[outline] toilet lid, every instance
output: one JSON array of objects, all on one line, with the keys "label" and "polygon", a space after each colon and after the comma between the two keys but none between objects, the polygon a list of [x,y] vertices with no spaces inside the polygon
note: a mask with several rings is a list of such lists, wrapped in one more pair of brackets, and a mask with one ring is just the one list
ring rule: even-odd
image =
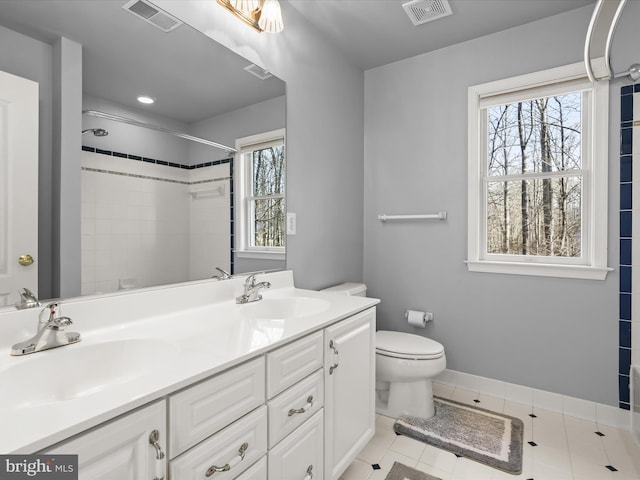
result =
[{"label": "toilet lid", "polygon": [[444,354],[444,346],[438,342],[428,338],[417,335],[402,332],[386,331],[378,331],[376,334],[376,352],[380,354],[396,358],[419,359],[433,359],[442,357]]}]

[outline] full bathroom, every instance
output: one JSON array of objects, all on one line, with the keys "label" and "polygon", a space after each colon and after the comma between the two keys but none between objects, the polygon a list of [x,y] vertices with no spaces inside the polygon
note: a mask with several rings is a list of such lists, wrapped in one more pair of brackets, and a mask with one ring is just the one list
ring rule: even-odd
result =
[{"label": "full bathroom", "polygon": [[[295,478],[389,479],[395,461],[442,480],[509,478],[540,479],[640,478],[634,423],[633,366],[640,364],[632,346],[639,344],[632,286],[639,281],[632,268],[636,199],[632,158],[640,148],[631,133],[640,113],[631,66],[640,62],[635,25],[640,18],[640,2],[628,0],[619,16],[608,54],[614,78],[579,85],[589,100],[605,97],[609,103],[590,119],[604,136],[597,150],[603,160],[580,180],[594,200],[585,201],[583,254],[593,255],[591,264],[505,272],[477,256],[473,214],[481,201],[470,181],[471,92],[478,92],[480,108],[491,108],[494,83],[567,67],[582,69],[570,81],[584,81],[585,41],[597,4],[596,0],[516,1],[449,0],[451,15],[415,27],[396,1],[279,0],[285,29],[277,33],[256,32],[213,1],[156,0],[148,3],[184,23],[173,32],[155,34],[170,45],[172,34],[190,28],[217,49],[233,54],[242,66],[255,65],[273,77],[255,85],[276,84],[263,98],[183,122],[153,113],[153,106],[129,107],[108,99],[106,90],[84,91],[77,58],[87,65],[94,52],[70,33],[54,39],[2,11],[25,0],[0,1],[0,70],[40,83],[38,132],[22,137],[25,148],[37,148],[38,168],[20,188],[37,193],[38,220],[28,248],[38,270],[37,282],[18,281],[41,299],[61,299],[58,307],[16,310],[20,297],[15,287],[1,290],[2,384],[14,382],[37,401],[0,400],[7,422],[39,407],[61,419],[57,430],[38,431],[14,441],[5,433],[0,454],[46,454],[53,445],[68,445],[57,453],[77,453],[84,436],[110,426],[110,436],[141,424],[159,432],[159,441],[150,442],[148,433],[136,440],[155,469],[158,449],[167,454],[167,470],[148,477],[188,478],[185,458],[215,436],[174,437],[173,415],[180,415],[190,396],[217,380],[241,384],[231,373],[241,366],[247,378],[257,378],[288,346],[306,354],[322,349],[324,358],[289,385],[260,387],[266,393],[214,425],[209,432],[228,429],[239,419],[255,426],[288,391],[300,392],[302,401],[288,408],[308,410],[312,422],[304,426],[323,439],[323,471],[312,462],[298,465]],[[383,412],[391,394],[389,380],[381,380],[375,331],[413,335],[438,351],[423,354],[441,363],[418,394],[397,391],[398,403],[415,399],[422,409],[444,399],[520,418],[524,424],[522,465],[519,473],[506,473],[394,432],[394,421],[405,411]],[[236,254],[239,154],[175,136],[180,132],[237,149],[237,139],[286,128],[286,244],[276,255]],[[126,253],[116,237],[102,238],[113,250],[97,263],[86,242],[99,224],[115,235],[125,232],[128,218],[90,219],[82,195],[103,195],[110,203],[92,211],[125,212],[121,197],[152,199],[148,192],[175,188],[173,197],[158,198],[157,212],[171,213],[167,225],[154,227],[169,235],[191,233],[170,241],[154,238],[169,247],[155,257],[141,258],[144,242]],[[97,363],[92,343],[104,360],[119,349],[122,360],[112,370],[156,358],[165,374],[130,367],[139,391],[105,372],[105,384],[83,384],[83,393],[65,380],[59,388],[47,382],[55,402],[45,404],[42,392],[18,377],[43,358],[59,358],[61,371],[84,375],[70,353],[81,351],[81,366]],[[369,391],[361,411],[379,410],[374,418],[351,418],[363,433],[353,450],[330,439],[340,411],[328,402],[349,362],[349,337],[336,327],[349,318],[356,321],[360,349],[367,375],[358,376],[358,388]],[[300,426],[265,439],[263,456],[231,444],[215,465],[232,464],[231,473],[214,473],[213,478],[243,478],[232,469],[248,460],[247,478],[289,478],[272,463]],[[67,329],[82,335],[79,343],[22,356],[10,356],[11,347],[34,336],[41,313],[74,321]],[[366,297],[322,292],[347,282],[366,289]],[[131,161],[113,152],[179,164],[164,178],[166,165]],[[236,299],[262,282],[259,301],[236,305]],[[104,112],[146,123],[142,127],[81,112]],[[134,186],[136,193],[123,194],[130,183],[160,178],[161,186]],[[123,10],[134,31],[154,27]],[[221,216],[204,221],[191,208],[200,206]],[[208,332],[205,317],[220,323],[219,338]],[[424,215],[428,218],[382,220],[380,216]],[[177,97],[192,87],[176,80]],[[398,372],[388,365],[394,378],[411,367],[402,362]],[[150,213],[151,206],[139,204],[129,210]],[[243,86],[228,82],[220,90],[230,92]],[[359,317],[375,307],[375,321]],[[98,264],[109,267],[110,277],[98,273]],[[0,211],[3,229],[11,208]],[[83,399],[94,403],[93,413],[84,409]],[[181,333],[175,321],[194,328]],[[90,392],[112,392],[100,400]],[[605,76],[595,60],[596,78]],[[151,317],[159,326],[145,329]]]}]

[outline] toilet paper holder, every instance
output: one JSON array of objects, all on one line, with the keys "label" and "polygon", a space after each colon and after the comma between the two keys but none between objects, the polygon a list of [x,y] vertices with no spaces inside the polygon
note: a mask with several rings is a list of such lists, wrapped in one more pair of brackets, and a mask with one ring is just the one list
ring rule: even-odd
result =
[{"label": "toilet paper holder", "polygon": [[425,328],[427,322],[432,321],[434,317],[432,312],[417,311],[411,310],[407,310],[405,313],[405,317],[410,325],[420,328]]}]

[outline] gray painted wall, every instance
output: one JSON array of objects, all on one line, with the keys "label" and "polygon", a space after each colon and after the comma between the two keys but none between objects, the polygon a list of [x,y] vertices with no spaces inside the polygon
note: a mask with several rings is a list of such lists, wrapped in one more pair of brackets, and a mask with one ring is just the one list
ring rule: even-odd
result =
[{"label": "gray painted wall", "polygon": [[[280,96],[191,124],[189,128],[189,134],[213,140],[234,148],[236,139],[286,127],[286,96]],[[190,141],[189,151],[191,165],[209,161],[230,158],[224,150],[214,149]]]},{"label": "gray painted wall", "polygon": [[276,35],[255,32],[223,9],[212,7],[208,2],[177,0],[159,0],[154,3],[236,52],[273,73],[287,83],[287,210],[297,213],[297,235],[287,237],[287,268],[293,269],[297,287],[315,289],[346,281],[362,280],[363,262],[362,250],[363,246],[363,73],[351,65],[287,2],[281,2],[285,26],[284,31]]},{"label": "gray painted wall", "polygon": [[[593,7],[588,7],[365,72],[365,237],[364,276],[370,295],[381,298],[377,328],[413,332],[436,339],[444,345],[450,369],[617,406],[618,320],[619,99],[621,80],[610,83],[609,266],[616,268],[603,282],[467,272],[465,264],[467,228],[467,88],[472,85],[581,61],[585,35]],[[631,45],[632,21],[621,21],[613,53],[617,70],[625,71],[631,63],[639,61],[640,54]],[[376,214],[428,212],[448,210],[448,220],[399,224],[378,222]],[[405,322],[402,314],[407,308],[432,311],[436,319],[424,330],[416,330]],[[640,18],[640,2],[628,2],[624,18]]]}]

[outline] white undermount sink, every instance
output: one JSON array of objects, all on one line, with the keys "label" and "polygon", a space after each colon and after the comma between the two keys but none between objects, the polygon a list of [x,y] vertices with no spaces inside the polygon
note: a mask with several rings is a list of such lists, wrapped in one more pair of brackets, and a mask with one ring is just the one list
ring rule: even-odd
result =
[{"label": "white undermount sink", "polygon": [[13,363],[0,370],[0,384],[13,386],[3,392],[3,408],[20,408],[40,406],[98,394],[110,389],[114,386],[132,382],[155,371],[158,367],[158,360],[178,351],[177,345],[160,339],[124,339],[97,343],[83,342],[14,358]]},{"label": "white undermount sink", "polygon": [[303,318],[316,315],[329,309],[331,304],[328,300],[309,297],[296,296],[294,297],[272,298],[264,298],[258,301],[242,305],[240,305],[240,311],[242,315],[248,318],[263,319],[294,319]]}]

